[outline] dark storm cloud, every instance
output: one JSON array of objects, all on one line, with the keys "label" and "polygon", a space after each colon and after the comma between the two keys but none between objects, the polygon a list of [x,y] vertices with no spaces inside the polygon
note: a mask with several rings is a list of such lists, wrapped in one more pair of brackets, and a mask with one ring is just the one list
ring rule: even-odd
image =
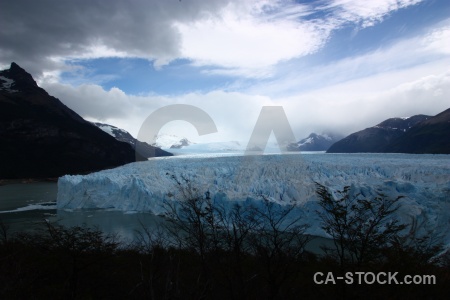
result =
[{"label": "dark storm cloud", "polygon": [[84,56],[92,46],[103,46],[126,55],[166,61],[175,58],[179,54],[180,35],[172,24],[176,22],[188,22],[196,19],[204,14],[217,12],[221,6],[226,5],[227,1],[219,0],[208,1],[196,0],[183,1],[175,0],[157,0],[113,1],[91,0],[71,1],[49,0],[45,1],[26,0],[2,1],[0,12],[0,64],[7,65],[14,60],[36,76],[40,75],[42,71],[62,68],[62,63],[51,58],[70,57],[75,58]]}]

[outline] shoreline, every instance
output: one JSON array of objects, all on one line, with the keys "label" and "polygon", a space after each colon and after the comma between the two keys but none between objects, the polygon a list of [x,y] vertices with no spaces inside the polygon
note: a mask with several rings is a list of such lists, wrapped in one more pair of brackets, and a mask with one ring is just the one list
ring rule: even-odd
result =
[{"label": "shoreline", "polygon": [[0,179],[0,186],[3,186],[13,184],[28,184],[33,183],[48,182],[52,182],[56,183],[58,180],[57,176],[56,178],[32,178],[12,179]]}]

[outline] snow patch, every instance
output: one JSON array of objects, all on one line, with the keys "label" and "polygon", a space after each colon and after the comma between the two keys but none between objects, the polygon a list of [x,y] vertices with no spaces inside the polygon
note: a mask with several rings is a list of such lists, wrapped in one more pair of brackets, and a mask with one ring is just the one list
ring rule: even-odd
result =
[{"label": "snow patch", "polygon": [[300,146],[313,143],[313,138],[311,137],[308,138],[302,143],[297,144]]},{"label": "snow patch", "polygon": [[112,126],[106,125],[98,125],[99,128],[110,135],[114,137],[115,137],[115,133],[114,135]]},{"label": "snow patch", "polygon": [[12,90],[11,88],[14,83],[14,80],[12,79],[7,78],[3,76],[0,76],[0,81],[2,81],[0,89],[8,91],[10,93],[19,92],[16,90]]}]

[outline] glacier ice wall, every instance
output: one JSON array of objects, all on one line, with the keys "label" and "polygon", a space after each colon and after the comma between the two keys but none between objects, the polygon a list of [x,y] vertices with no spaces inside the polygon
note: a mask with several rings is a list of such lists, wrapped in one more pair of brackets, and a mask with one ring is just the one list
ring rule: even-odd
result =
[{"label": "glacier ice wall", "polygon": [[179,180],[188,179],[192,187],[203,193],[208,192],[215,201],[230,203],[241,201],[256,203],[264,197],[279,204],[296,203],[299,207],[296,211],[306,223],[312,224],[310,233],[323,235],[316,213],[318,208],[314,182],[318,182],[334,190],[340,190],[347,185],[352,185],[354,192],[370,197],[380,191],[392,197],[403,195],[402,207],[398,217],[409,223],[411,216],[427,224],[431,228],[450,228],[450,155],[363,154],[294,154],[286,155],[200,157],[177,157],[157,158],[149,161],[132,163],[124,166],[87,175],[65,176],[58,179],[57,208],[63,209],[106,208],[127,211],[148,211],[157,214],[164,213],[163,202],[181,200],[182,196],[174,177]]}]

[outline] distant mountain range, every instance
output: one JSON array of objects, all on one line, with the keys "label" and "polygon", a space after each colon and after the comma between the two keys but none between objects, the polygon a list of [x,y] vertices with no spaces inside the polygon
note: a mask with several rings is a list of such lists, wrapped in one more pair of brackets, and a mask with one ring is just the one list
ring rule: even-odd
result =
[{"label": "distant mountain range", "polygon": [[327,153],[355,153],[360,152],[383,153],[417,153],[450,154],[450,109],[447,110],[435,116],[417,115],[407,118],[394,118],[388,119],[375,126],[353,133],[332,145],[327,151]]},{"label": "distant mountain range", "polygon": [[130,144],[118,141],[95,126],[85,120],[54,97],[38,86],[30,74],[13,62],[9,70],[0,71],[0,179],[29,178],[52,178],[67,174],[79,174],[119,166],[136,160],[135,152]]},{"label": "distant mountain range", "polygon": [[328,150],[330,146],[343,138],[343,136],[338,134],[326,133],[319,134],[311,133],[308,137],[303,139],[296,143],[290,144],[287,148],[288,151],[324,151]]}]

